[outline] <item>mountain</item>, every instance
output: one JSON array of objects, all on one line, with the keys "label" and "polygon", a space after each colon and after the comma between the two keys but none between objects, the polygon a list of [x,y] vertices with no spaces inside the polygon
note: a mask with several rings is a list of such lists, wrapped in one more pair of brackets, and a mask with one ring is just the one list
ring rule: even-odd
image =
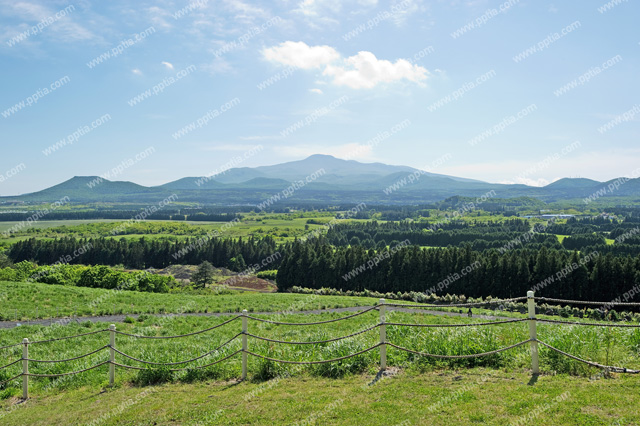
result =
[{"label": "mountain", "polygon": [[397,205],[433,203],[455,196],[475,198],[492,191],[492,198],[509,198],[528,197],[547,202],[570,200],[581,203],[590,196],[594,200],[633,197],[636,202],[640,196],[640,179],[629,179],[621,178],[606,182],[577,178],[563,178],[544,187],[531,187],[520,184],[513,185],[489,183],[481,181],[420,171],[411,167],[344,160],[326,155],[313,155],[305,159],[268,166],[235,168],[207,177],[185,177],[159,186],[147,187],[130,182],[110,181],[97,176],[78,176],[38,192],[12,197],[0,197],[0,203],[53,202],[68,196],[72,203],[110,203],[155,204],[174,193],[180,202],[219,205],[257,205],[286,191],[290,194],[280,198],[290,203],[360,203]]},{"label": "mountain", "polygon": [[[293,161],[275,165],[255,167],[255,171],[261,173],[265,176],[293,180],[299,180],[318,170],[324,170],[324,175],[316,180],[320,182],[329,182],[335,179],[354,178],[363,178],[368,179],[375,176],[382,177],[397,173],[411,174],[420,170],[406,166],[401,166],[389,165],[381,163],[363,163],[353,160],[347,160],[339,159],[330,155],[314,154],[302,160]],[[448,177],[454,180],[473,182],[475,180],[442,175],[422,171],[425,175],[437,177]]]},{"label": "mountain", "polygon": [[45,202],[54,202],[66,197],[69,197],[71,203],[79,203],[98,198],[108,198],[114,201],[124,201],[132,197],[140,195],[145,196],[156,192],[151,188],[146,187],[130,182],[115,181],[110,181],[97,176],[76,176],[68,180],[41,191],[27,194],[17,197],[0,197],[1,198],[17,198],[22,201]]},{"label": "mountain", "polygon": [[546,189],[576,189],[589,190],[601,185],[601,182],[589,179],[583,178],[562,178],[545,186]]}]

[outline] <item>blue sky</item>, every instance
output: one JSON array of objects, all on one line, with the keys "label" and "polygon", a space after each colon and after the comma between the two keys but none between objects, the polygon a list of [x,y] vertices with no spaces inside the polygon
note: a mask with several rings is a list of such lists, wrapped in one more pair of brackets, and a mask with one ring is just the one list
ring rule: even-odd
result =
[{"label": "blue sky", "polygon": [[281,0],[272,2],[219,0],[134,2],[0,0],[0,127],[2,146],[0,158],[0,196],[39,190],[78,175],[111,175],[110,179],[157,185],[186,176],[203,176],[226,166],[257,166],[297,160],[317,152],[367,162],[379,161],[494,182],[514,182],[541,185],[565,176],[605,180],[639,173],[640,65],[639,3],[621,0],[539,1],[526,0],[474,1]]}]

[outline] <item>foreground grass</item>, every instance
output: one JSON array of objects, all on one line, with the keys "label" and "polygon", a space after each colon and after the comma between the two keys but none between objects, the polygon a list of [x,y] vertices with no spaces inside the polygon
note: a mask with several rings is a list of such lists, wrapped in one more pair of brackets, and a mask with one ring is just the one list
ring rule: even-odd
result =
[{"label": "foreground grass", "polygon": [[299,294],[268,294],[248,293],[226,294],[164,294],[127,291],[122,291],[33,283],[0,282],[0,320],[17,320],[22,321],[40,318],[62,317],[75,315],[82,316],[117,314],[138,314],[218,312],[239,312],[243,309],[267,312],[290,310],[308,310],[340,307],[369,306],[374,304],[377,299],[361,297],[321,296],[314,296]]},{"label": "foreground grass", "polygon": [[[412,350],[440,355],[466,355],[493,351],[528,339],[528,326],[526,322],[478,327],[448,328],[416,328],[387,325],[387,341]],[[640,369],[640,329],[566,326],[541,323],[538,328],[539,339],[557,348],[579,357],[606,365]],[[116,347],[125,353],[143,360],[164,363],[177,363],[211,352],[242,331],[239,319],[212,331],[176,339],[139,339],[122,335],[116,335]],[[303,345],[291,345],[248,338],[249,351],[281,360],[298,361],[319,361],[347,356],[371,347],[379,342],[379,331],[375,328],[341,341]],[[293,326],[249,321],[247,331],[251,334],[281,341],[312,342],[341,337],[375,326],[380,321],[376,310],[347,320],[317,325]],[[331,363],[308,366],[275,363],[254,357],[249,357],[248,370],[250,377],[261,379],[309,374],[321,377],[338,378],[378,369],[380,359],[379,350],[375,349],[355,357]],[[388,347],[388,365],[397,368],[410,368],[423,372],[442,367],[453,368],[489,367],[514,371],[530,367],[529,345],[524,345],[501,353],[467,359],[443,360],[411,354]],[[229,317],[170,316],[166,317],[143,317],[132,323],[117,323],[117,329],[125,333],[148,336],[162,336],[179,335],[205,329],[228,320]],[[30,345],[29,357],[36,360],[57,360],[74,358],[103,347],[109,342],[109,333],[101,332],[77,338]],[[0,346],[20,343],[25,337],[32,341],[45,340],[107,329],[108,323],[72,323],[65,326],[24,326],[0,330]],[[108,378],[106,365],[78,375],[57,378],[30,378],[31,391],[38,394],[88,386],[100,388]],[[188,382],[212,379],[230,380],[241,376],[241,357],[237,354],[224,362],[198,370],[169,373],[163,380]],[[587,377],[596,372],[591,368],[544,348],[540,348],[541,371],[548,373],[564,373]],[[31,374],[59,374],[88,368],[108,359],[108,350],[103,350],[88,357],[56,364],[32,362],[29,366]],[[457,324],[479,322],[474,319],[392,311],[387,313],[388,322],[428,324]],[[314,315],[269,315],[264,317],[277,321],[306,323],[344,317],[344,313],[325,313]],[[241,348],[241,339],[237,339],[218,351],[187,365],[177,365],[173,368],[202,366],[232,354]],[[118,384],[133,382],[149,383],[144,374],[163,375],[158,369],[145,373],[118,368],[116,378]],[[0,364],[7,364],[21,358],[22,348],[17,346],[0,351]],[[6,380],[20,373],[19,363],[0,371]],[[141,367],[145,365],[116,354],[116,362]],[[20,380],[15,380],[10,384],[16,390],[20,388]]]},{"label": "foreground grass", "polygon": [[[375,382],[372,374],[353,375],[339,380],[305,376],[272,380],[267,382],[202,382],[194,384],[173,384],[142,388],[127,385],[111,389],[82,388],[53,395],[35,397],[22,404],[13,405],[17,400],[1,402],[0,422],[4,425],[66,425],[70,424],[131,425],[280,425],[288,424],[321,425],[438,425],[465,424],[505,425],[516,424],[556,425],[636,425],[640,423],[640,415],[637,409],[640,399],[640,379],[628,376],[597,380],[564,376],[542,376],[533,385],[527,372],[506,372],[477,368],[461,371],[435,371],[419,374],[408,370],[400,371],[398,375]],[[525,418],[530,413],[537,414],[533,419]]]},{"label": "foreground grass", "polygon": [[[541,348],[542,377],[530,387],[530,354],[526,345],[500,354],[466,360],[438,361],[388,348],[388,366],[399,375],[373,382],[379,363],[378,349],[353,358],[329,364],[301,367],[277,364],[249,357],[249,381],[237,384],[241,368],[239,355],[212,367],[169,375],[170,383],[159,386],[134,386],[142,376],[137,372],[117,369],[115,389],[107,389],[107,366],[73,376],[30,379],[30,401],[18,404],[20,381],[13,381],[10,388],[1,392],[0,415],[1,425],[65,425],[69,424],[136,425],[262,425],[266,424],[369,425],[534,424],[543,425],[630,425],[639,423],[640,377],[619,375],[612,379],[598,378],[598,371]],[[441,354],[466,354],[490,351],[528,338],[526,322],[486,327],[422,329],[387,326],[388,341],[416,350]],[[640,368],[640,330],[547,325],[538,326],[538,338],[565,351],[601,363]],[[176,362],[208,352],[239,332],[241,324],[238,320],[215,330],[186,338],[166,340],[141,340],[119,335],[115,347],[133,356],[158,362]],[[281,359],[306,361],[336,358],[370,347],[380,339],[376,329],[343,341],[303,346],[283,345],[249,339],[249,351]],[[346,335],[378,323],[377,310],[345,321],[302,327],[249,322],[249,333],[286,341],[314,341]],[[118,330],[148,336],[163,336],[197,331],[225,321],[224,317],[146,317],[137,322],[117,324]],[[30,346],[30,358],[47,360],[75,357],[106,345],[109,334],[103,333]],[[0,331],[0,346],[21,341],[23,337],[39,340],[104,329],[106,323],[72,323],[63,327],[22,326]],[[30,363],[30,372],[40,374],[62,373],[89,367],[107,359],[106,350],[89,357],[60,364]],[[388,322],[447,324],[477,322],[473,319],[446,317],[416,313],[387,312]],[[327,313],[316,315],[271,315],[263,317],[286,322],[310,322],[340,317],[347,314]],[[203,365],[240,349],[238,338],[230,346],[191,365]],[[21,347],[0,351],[2,363],[21,358]],[[7,378],[20,372],[19,364],[6,369]],[[141,365],[117,355],[116,361],[131,365]],[[532,412],[538,414],[534,420],[522,418]]]}]

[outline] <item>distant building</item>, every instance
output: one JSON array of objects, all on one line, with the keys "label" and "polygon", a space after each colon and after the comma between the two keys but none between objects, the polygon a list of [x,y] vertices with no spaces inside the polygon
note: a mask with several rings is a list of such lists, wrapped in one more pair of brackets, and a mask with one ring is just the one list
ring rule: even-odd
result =
[{"label": "distant building", "polygon": [[543,219],[567,219],[575,217],[575,215],[569,214],[544,214],[542,215],[529,215],[523,216],[523,218],[530,219],[534,218]]}]

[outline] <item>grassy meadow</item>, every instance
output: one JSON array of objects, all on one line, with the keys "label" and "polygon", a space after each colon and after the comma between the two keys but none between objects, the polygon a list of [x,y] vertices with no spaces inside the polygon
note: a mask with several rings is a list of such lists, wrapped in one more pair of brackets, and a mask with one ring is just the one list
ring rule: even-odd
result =
[{"label": "grassy meadow", "polygon": [[[117,368],[115,388],[108,388],[108,366],[73,376],[30,379],[30,400],[18,405],[20,382],[16,380],[0,392],[0,416],[3,425],[42,424],[53,425],[80,424],[179,425],[229,425],[264,424],[265,418],[276,424],[370,424],[374,425],[471,424],[529,424],[526,414],[534,412],[536,425],[577,425],[637,424],[640,420],[635,402],[640,386],[637,376],[613,375],[607,378],[594,369],[541,348],[541,375],[535,383],[527,372],[531,364],[527,345],[494,355],[463,360],[435,360],[388,348],[389,377],[375,378],[379,363],[379,349],[346,360],[311,366],[283,365],[249,356],[248,381],[238,382],[242,368],[240,354],[212,367],[172,373],[158,366],[140,372]],[[528,339],[527,323],[480,327],[431,329],[387,326],[387,341],[415,350],[439,354],[465,354],[489,351]],[[639,330],[564,326],[539,324],[538,338],[567,352],[599,362],[640,369],[640,334]],[[178,362],[209,352],[240,332],[241,320],[236,320],[217,329],[193,336],[169,340],[139,339],[117,334],[116,348],[134,357],[157,362]],[[281,360],[312,361],[336,358],[368,348],[380,341],[377,329],[337,342],[297,346],[248,339],[248,349],[253,352]],[[378,312],[372,311],[357,317],[324,325],[288,326],[249,321],[249,334],[290,341],[314,341],[343,336],[377,324]],[[229,317],[142,317],[135,321],[117,324],[118,331],[148,336],[164,336],[194,332],[226,321]],[[108,344],[108,332],[73,339],[30,345],[30,359],[73,358]],[[28,338],[40,340],[102,330],[107,323],[85,323],[56,327],[24,326],[0,331],[0,346]],[[30,363],[30,373],[53,374],[86,368],[108,359],[107,350],[85,358],[58,364]],[[387,312],[388,322],[449,324],[476,322],[470,319],[395,312]],[[328,313],[316,315],[273,315],[261,317],[285,322],[312,322],[341,317],[347,314]],[[231,354],[242,347],[238,338],[223,349],[189,365],[203,365]],[[21,347],[0,350],[7,363],[21,357]],[[117,362],[139,367],[143,364],[116,355]],[[2,373],[7,378],[21,372],[18,364]]]},{"label": "grassy meadow", "polygon": [[585,425],[640,425],[637,401],[640,385],[637,377],[621,376],[614,379],[596,380],[560,375],[542,375],[534,385],[530,385],[530,375],[523,371],[506,372],[483,368],[463,369],[421,373],[405,369],[395,376],[374,382],[373,374],[352,375],[338,380],[306,375],[272,380],[267,382],[204,381],[190,384],[176,383],[144,388],[126,385],[104,390],[82,387],[57,394],[39,395],[22,404],[6,407],[14,401],[0,402],[6,409],[0,413],[0,420],[5,426],[87,424],[156,426],[255,425],[275,424],[306,425],[439,426],[462,425],[517,425],[534,424],[542,426]]},{"label": "grassy meadow", "polygon": [[202,313],[239,312],[243,309],[266,312],[285,311],[294,307],[298,310],[308,310],[373,305],[378,299],[359,297],[350,298],[339,296],[312,296],[300,294],[278,294],[247,292],[224,290],[220,294],[216,294],[215,290],[197,293],[171,293],[165,294],[131,291],[114,291],[102,289],[33,283],[0,282],[0,320],[23,321],[41,318],[122,314]]}]

